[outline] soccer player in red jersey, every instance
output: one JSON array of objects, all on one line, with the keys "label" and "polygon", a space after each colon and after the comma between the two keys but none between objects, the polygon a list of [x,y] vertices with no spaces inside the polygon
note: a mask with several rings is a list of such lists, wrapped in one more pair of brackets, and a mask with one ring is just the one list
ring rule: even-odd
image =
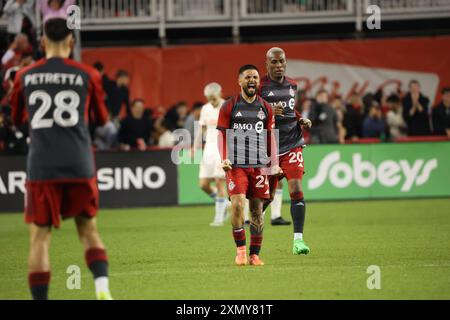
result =
[{"label": "soccer player in red jersey", "polygon": [[235,259],[236,265],[246,265],[248,261],[247,257],[243,210],[246,198],[249,198],[251,216],[250,227],[251,238],[250,245],[250,257],[249,261],[251,265],[259,266],[264,264],[259,257],[260,250],[262,242],[264,225],[262,212],[263,200],[269,198],[268,173],[281,174],[281,170],[276,163],[276,143],[272,131],[274,118],[271,106],[256,94],[260,81],[258,69],[252,65],[245,65],[239,69],[239,84],[241,88],[240,95],[235,96],[226,101],[220,110],[217,128],[219,132],[219,150],[222,160],[222,167],[225,171],[228,193],[230,197],[232,213],[231,218],[233,236],[237,247],[237,254]]},{"label": "soccer player in red jersey", "polygon": [[[260,94],[273,108],[275,116],[275,129],[278,129],[279,139],[279,164],[288,182],[288,186],[291,199],[291,205],[290,209],[294,228],[294,235],[293,252],[295,255],[304,254],[308,254],[310,250],[303,240],[303,230],[305,218],[305,205],[302,187],[302,179],[304,171],[304,166],[302,150],[304,144],[302,127],[311,128],[311,120],[301,118],[300,114],[295,110],[297,85],[295,81],[285,76],[287,62],[285,52],[280,48],[274,47],[269,49],[266,55],[266,66],[268,74],[261,79]],[[269,180],[270,185],[271,199],[265,201],[263,211],[267,208],[276,193],[278,181],[281,177],[271,176]]]},{"label": "soccer player in red jersey", "polygon": [[80,240],[84,248],[86,261],[94,277],[97,299],[111,299],[108,282],[108,261],[105,249],[98,233],[95,218],[98,207],[98,191],[95,166],[88,126],[88,119],[94,118],[99,126],[107,121],[107,112],[104,103],[104,94],[100,74],[92,67],[79,63],[68,58],[74,43],[72,32],[67,27],[65,19],[54,18],[47,21],[44,27],[44,36],[42,41],[46,57],[19,71],[15,78],[13,93],[11,99],[13,120],[17,125],[29,121],[31,143],[27,159],[27,174],[25,206],[25,221],[29,224],[30,242],[28,279],[32,297],[39,300],[47,299],[50,276],[49,250],[52,226],[58,228],[60,224],[60,215],[64,218],[74,217]]}]

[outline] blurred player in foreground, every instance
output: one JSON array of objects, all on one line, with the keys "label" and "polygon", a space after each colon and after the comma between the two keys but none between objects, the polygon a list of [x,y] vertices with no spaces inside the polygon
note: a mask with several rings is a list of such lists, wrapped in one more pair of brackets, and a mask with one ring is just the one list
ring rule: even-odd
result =
[{"label": "blurred player in foreground", "polygon": [[272,130],[274,123],[274,118],[271,106],[257,94],[260,81],[258,69],[252,65],[246,65],[239,68],[239,84],[242,92],[228,100],[221,108],[217,128],[219,132],[219,149],[222,160],[222,166],[226,173],[228,192],[231,199],[232,212],[231,219],[233,236],[237,247],[237,254],[235,259],[236,265],[246,265],[248,261],[247,257],[243,210],[246,198],[249,198],[250,210],[250,231],[251,235],[250,248],[250,257],[249,261],[251,265],[260,266],[264,264],[259,257],[263,236],[264,221],[262,212],[263,200],[269,198],[269,187],[267,173],[281,174],[281,170],[276,164],[276,145]]},{"label": "blurred player in foreground", "polygon": [[[303,230],[305,218],[305,205],[302,187],[302,179],[304,171],[304,167],[302,151],[304,144],[302,127],[311,128],[311,120],[302,118],[294,110],[296,102],[297,85],[295,81],[285,76],[287,62],[285,52],[280,48],[274,47],[269,49],[266,55],[266,66],[268,74],[261,79],[260,95],[273,106],[275,117],[275,129],[278,129],[279,137],[279,162],[280,166],[283,171],[283,176],[287,178],[291,204],[290,209],[294,227],[294,233],[293,254],[297,255],[302,254],[308,254],[310,250],[303,240]],[[281,211],[281,202],[282,190],[277,189],[278,180],[282,177],[271,176],[269,180],[270,184],[271,199],[277,202],[275,207]],[[270,199],[265,201],[263,211],[267,208],[270,203]],[[272,222],[277,220],[272,215]],[[281,219],[281,213],[277,213]]]},{"label": "blurred player in foreground", "polygon": [[14,121],[17,125],[29,121],[31,142],[27,160],[27,170],[25,220],[29,225],[30,241],[29,264],[29,285],[33,298],[37,300],[47,299],[50,276],[49,250],[52,226],[58,228],[60,224],[60,214],[64,218],[74,217],[80,240],[84,248],[86,261],[94,277],[97,299],[106,300],[111,299],[108,282],[108,261],[105,249],[98,233],[95,218],[98,207],[98,192],[94,159],[88,127],[88,118],[94,117],[98,125],[106,124],[107,112],[104,103],[104,94],[99,73],[91,67],[68,59],[74,43],[73,36],[64,19],[56,18],[47,21],[44,27],[43,46],[47,57],[17,72],[11,101]]},{"label": "blurred player in foreground", "polygon": [[[222,90],[219,84],[214,82],[207,85],[204,89],[204,94],[209,102],[202,107],[198,124],[202,127],[195,138],[193,148],[199,149],[202,147],[203,133],[205,133],[205,144],[199,171],[199,183],[202,190],[215,200],[215,216],[211,226],[222,226],[226,215],[226,211],[227,203],[225,185],[225,174],[221,166],[221,161],[218,149],[217,136],[216,128],[219,115],[220,108],[224,102],[222,95]],[[215,189],[212,185],[213,181],[215,184]]]}]

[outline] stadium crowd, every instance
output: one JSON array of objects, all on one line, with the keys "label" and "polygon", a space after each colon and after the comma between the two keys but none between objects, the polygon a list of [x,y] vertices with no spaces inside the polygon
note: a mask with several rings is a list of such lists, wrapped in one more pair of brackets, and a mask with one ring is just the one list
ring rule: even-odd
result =
[{"label": "stadium crowd", "polygon": [[[305,134],[306,143],[316,144],[347,143],[372,140],[377,141],[394,141],[399,138],[406,137],[437,135],[450,137],[450,86],[442,89],[442,101],[432,108],[429,100],[420,90],[420,84],[415,80],[411,80],[408,92],[404,93],[386,95],[381,91],[361,95],[356,92],[345,98],[323,89],[318,90],[314,97],[309,97],[302,89],[298,93],[296,109],[305,117],[313,122],[313,128]],[[104,127],[91,127],[91,134],[94,145],[98,150],[120,150],[127,151],[132,149],[145,150],[149,147],[172,147],[174,143],[173,131],[182,128],[186,129],[194,136],[194,123],[199,120],[200,112],[204,102],[199,101],[190,106],[183,100],[168,108],[162,106],[150,107],[142,98],[131,99],[129,90],[130,76],[126,70],[118,70],[113,80],[105,74],[102,62],[96,62],[94,66],[102,76],[102,81],[106,96],[105,102],[109,112],[109,121]],[[10,118],[11,112],[8,101],[12,88],[12,80],[16,71],[32,62],[32,56],[28,51],[18,55],[15,63],[2,65],[3,91],[1,95],[0,124],[0,151],[10,153],[22,153],[27,151],[27,127],[15,128]]]}]

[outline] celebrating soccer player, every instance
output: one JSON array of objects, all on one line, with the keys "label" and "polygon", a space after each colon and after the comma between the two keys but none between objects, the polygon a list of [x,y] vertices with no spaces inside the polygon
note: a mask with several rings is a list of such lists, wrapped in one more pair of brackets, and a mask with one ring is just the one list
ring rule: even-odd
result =
[{"label": "celebrating soccer player", "polygon": [[58,228],[60,224],[60,214],[65,218],[74,217],[80,240],[84,248],[86,261],[94,276],[97,299],[106,300],[111,299],[108,283],[108,262],[106,252],[97,230],[95,217],[98,207],[98,192],[94,159],[88,127],[88,119],[94,118],[99,126],[106,123],[107,116],[100,74],[93,68],[68,59],[74,43],[72,31],[68,30],[65,19],[55,18],[47,21],[44,27],[43,45],[47,57],[19,71],[15,78],[14,89],[11,100],[14,121],[17,125],[29,120],[31,142],[27,160],[27,170],[25,220],[29,225],[30,241],[29,264],[29,285],[33,298],[40,300],[48,298],[48,288],[50,280],[49,247],[52,226]]},{"label": "celebrating soccer player", "polygon": [[[217,134],[216,129],[220,108],[223,103],[221,86],[214,82],[207,85],[204,89],[204,94],[209,102],[202,107],[199,120],[199,125],[202,126],[202,129],[195,138],[194,144],[194,148],[200,148],[202,141],[202,133],[206,132],[205,143],[199,173],[199,183],[202,190],[215,200],[215,216],[211,226],[222,226],[225,218],[227,203],[225,185],[225,174],[221,167],[221,161],[217,146]],[[212,188],[212,182],[215,182],[215,189]]]},{"label": "celebrating soccer player", "polygon": [[[302,150],[304,143],[302,131],[302,127],[311,128],[311,120],[302,118],[294,109],[296,103],[295,99],[297,90],[297,83],[285,76],[287,62],[285,53],[282,48],[274,47],[269,49],[266,55],[266,66],[268,74],[261,79],[260,95],[273,106],[275,118],[275,129],[278,129],[279,137],[279,163],[283,172],[283,176],[287,178],[291,201],[291,205],[290,209],[294,227],[294,235],[293,252],[295,255],[304,254],[308,254],[310,250],[303,240],[303,230],[305,218],[305,205],[302,187],[302,180],[304,169]],[[271,196],[269,200],[265,200],[263,212],[268,206],[273,198],[278,202],[281,209],[281,193],[277,189],[278,180],[283,177],[271,176],[269,180]],[[275,197],[278,191],[279,197]]]},{"label": "celebrating soccer player", "polygon": [[250,231],[251,235],[250,248],[250,257],[249,261],[251,265],[259,266],[264,265],[259,256],[263,235],[263,228],[264,224],[262,212],[263,200],[269,198],[269,189],[267,172],[266,168],[270,165],[271,172],[275,174],[281,174],[281,170],[276,163],[276,148],[272,130],[274,123],[272,107],[257,94],[260,81],[258,69],[252,65],[244,65],[239,70],[239,84],[241,88],[241,94],[233,97],[224,104],[220,110],[217,128],[219,132],[219,149],[222,159],[222,166],[226,173],[227,190],[231,200],[232,213],[231,218],[233,236],[237,247],[237,254],[235,259],[236,265],[246,265],[248,261],[247,256],[243,209],[246,197],[250,200]]}]

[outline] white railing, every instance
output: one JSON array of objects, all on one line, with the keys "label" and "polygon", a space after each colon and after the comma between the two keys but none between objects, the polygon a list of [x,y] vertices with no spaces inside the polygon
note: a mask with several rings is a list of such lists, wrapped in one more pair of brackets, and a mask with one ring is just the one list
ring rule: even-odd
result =
[{"label": "white railing", "polygon": [[198,0],[194,1],[190,0],[167,0],[167,21],[187,21],[210,20],[215,20],[219,19],[224,20],[231,19],[231,0]]},{"label": "white railing", "polygon": [[158,17],[157,6],[157,0],[78,0],[77,2],[81,9],[81,18],[83,24],[124,23],[129,23],[144,22],[157,21]]},{"label": "white railing", "polygon": [[241,1],[241,16],[245,16],[249,17],[253,16],[257,17],[262,16],[278,16],[307,15],[313,13],[333,14],[338,13],[353,13],[353,4],[354,0],[247,0],[245,1]]},{"label": "white railing", "polygon": [[363,9],[370,5],[376,5],[380,7],[382,20],[402,20],[407,19],[411,20],[416,19],[450,17],[450,0],[364,0]]},{"label": "white railing", "polygon": [[450,10],[450,0],[365,0],[366,6],[371,5],[376,5],[380,7],[384,13],[389,13],[396,12],[394,13],[407,12],[416,12],[426,10]]}]

